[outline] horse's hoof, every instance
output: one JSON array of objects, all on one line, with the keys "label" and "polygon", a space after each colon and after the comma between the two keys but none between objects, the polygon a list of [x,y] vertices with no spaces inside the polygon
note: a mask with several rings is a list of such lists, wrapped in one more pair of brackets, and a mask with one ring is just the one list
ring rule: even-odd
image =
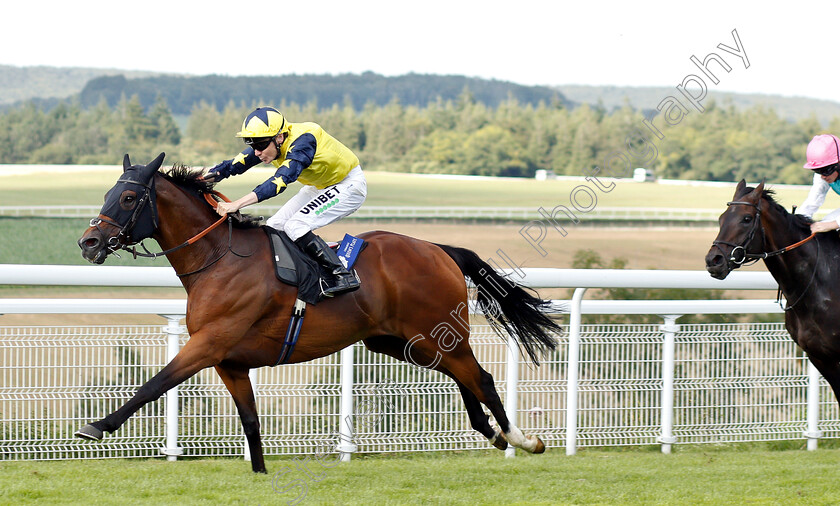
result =
[{"label": "horse's hoof", "polygon": [[533,452],[535,454],[541,454],[545,452],[545,446],[543,442],[539,437],[535,436],[532,436],[536,439],[537,443]]},{"label": "horse's hoof", "polygon": [[508,443],[504,436],[502,432],[497,432],[495,436],[492,438],[491,442],[494,447],[500,450],[506,450],[508,446]]},{"label": "horse's hoof", "polygon": [[98,441],[102,440],[104,433],[89,423],[74,433],[74,435],[83,439]]}]

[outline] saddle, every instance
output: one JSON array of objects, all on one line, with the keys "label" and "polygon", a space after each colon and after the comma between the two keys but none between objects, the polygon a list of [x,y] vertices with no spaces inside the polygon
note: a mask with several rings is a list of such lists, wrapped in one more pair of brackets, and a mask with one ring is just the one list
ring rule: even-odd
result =
[{"label": "saddle", "polygon": [[[332,274],[323,268],[313,259],[299,248],[296,243],[289,238],[286,233],[267,226],[262,226],[269,238],[275,263],[275,275],[280,281],[289,285],[298,287],[298,299],[308,304],[315,304],[323,298],[321,279],[332,279]],[[360,239],[347,234],[340,244],[336,243],[329,245],[337,250],[338,257],[352,273],[358,277],[355,271],[351,270],[359,253],[363,250],[367,243]]]}]

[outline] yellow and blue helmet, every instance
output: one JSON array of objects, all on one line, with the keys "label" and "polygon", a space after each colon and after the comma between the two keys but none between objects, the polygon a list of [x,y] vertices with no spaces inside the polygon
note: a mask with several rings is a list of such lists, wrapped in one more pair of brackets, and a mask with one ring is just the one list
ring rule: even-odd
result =
[{"label": "yellow and blue helmet", "polygon": [[249,114],[243,122],[241,130],[235,134],[238,137],[243,138],[246,144],[250,145],[261,140],[268,138],[272,138],[282,131],[286,125],[285,117],[277,110],[271,107],[259,107]]}]

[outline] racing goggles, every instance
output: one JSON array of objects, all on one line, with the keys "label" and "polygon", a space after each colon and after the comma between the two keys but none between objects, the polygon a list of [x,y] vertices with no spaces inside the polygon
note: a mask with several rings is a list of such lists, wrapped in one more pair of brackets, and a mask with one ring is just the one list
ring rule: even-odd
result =
[{"label": "racing goggles", "polygon": [[245,144],[250,146],[256,151],[262,151],[266,149],[273,141],[274,137],[270,137],[266,138],[262,137],[260,138],[245,138],[244,140]]},{"label": "racing goggles", "polygon": [[831,175],[838,170],[838,167],[840,164],[832,164],[827,166],[819,168],[813,169],[813,171],[821,176],[827,177]]}]

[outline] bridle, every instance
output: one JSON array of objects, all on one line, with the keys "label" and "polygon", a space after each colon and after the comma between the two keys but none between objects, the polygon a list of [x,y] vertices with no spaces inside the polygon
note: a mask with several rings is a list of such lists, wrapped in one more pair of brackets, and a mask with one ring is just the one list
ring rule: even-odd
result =
[{"label": "bridle", "polygon": [[[760,223],[761,212],[758,205],[750,202],[740,201],[727,202],[727,207],[734,205],[745,205],[754,207],[756,210],[752,226],[742,244],[740,245],[726,241],[718,240],[713,241],[713,246],[718,248],[721,252],[724,252],[720,246],[721,244],[733,247],[730,253],[729,261],[739,266],[753,264],[763,257],[767,253],[757,254],[748,253],[746,249],[749,244],[753,241],[757,231],[761,229],[762,237],[762,244],[765,244],[765,237],[764,230]],[[747,263],[748,259],[752,260]]]},{"label": "bridle", "polygon": [[742,201],[732,201],[727,203],[728,207],[734,205],[746,205],[756,208],[753,224],[745,239],[742,244],[738,245],[730,242],[718,240],[713,241],[713,246],[717,247],[723,252],[719,245],[721,244],[733,247],[730,256],[729,261],[739,266],[743,265],[747,266],[751,265],[759,260],[777,256],[801,246],[815,237],[817,233],[813,233],[805,239],[775,251],[758,253],[748,253],[746,248],[753,240],[757,231],[761,230],[762,245],[766,243],[766,237],[764,228],[761,224],[761,211],[758,205],[750,202]]},{"label": "bridle", "polygon": [[[104,237],[104,233],[99,227],[101,223],[106,223],[117,228],[120,232],[108,239],[107,246],[109,252],[119,256],[116,252],[121,249],[131,253],[134,257],[157,258],[179,250],[196,242],[227,220],[232,229],[232,217],[228,215],[223,216],[199,233],[175,247],[159,252],[150,252],[142,242],[144,238],[137,240],[131,240],[131,234],[138,221],[145,207],[149,206],[152,220],[153,230],[158,228],[157,206],[153,205],[154,185],[128,179],[119,179],[116,183],[129,183],[139,185],[145,188],[131,215],[124,225],[102,214],[90,220],[90,226],[97,228]],[[214,196],[226,202],[231,202],[228,198],[216,190],[202,193],[206,201],[215,209],[217,202],[213,197]],[[221,257],[198,270],[178,276],[185,276],[197,273],[218,261]],[[144,252],[138,251],[136,247],[138,243]],[[229,229],[229,241],[231,240],[231,233]]]},{"label": "bridle", "polygon": [[134,245],[143,240],[135,241],[131,241],[131,233],[135,226],[144,208],[149,205],[153,223],[153,227],[157,229],[158,221],[155,206],[151,205],[154,188],[151,184],[121,178],[116,183],[128,183],[143,186],[145,189],[142,196],[137,203],[130,217],[125,224],[119,224],[114,220],[102,214],[97,217],[90,220],[90,226],[96,228],[102,233],[99,225],[104,222],[119,229],[118,234],[110,238],[107,245],[111,253],[115,253],[117,250],[122,249],[129,251],[127,247]]},{"label": "bridle", "polygon": [[[728,260],[738,266],[744,265],[749,266],[760,260],[780,255],[797,248],[815,238],[816,233],[812,233],[808,237],[793,244],[771,252],[749,253],[746,249],[753,240],[757,231],[761,230],[761,245],[766,244],[766,237],[763,225],[761,223],[761,211],[759,205],[751,202],[741,201],[728,201],[726,206],[739,205],[753,206],[756,210],[752,227],[748,233],[743,243],[739,245],[726,241],[717,240],[713,241],[713,247],[717,247],[724,254],[721,244],[733,247]],[[792,309],[804,297],[814,280],[817,271],[820,253],[820,242],[816,240],[817,248],[817,256],[811,277],[807,285],[795,302],[784,307],[785,311]],[[781,302],[781,285],[777,295],[777,302]]]}]

